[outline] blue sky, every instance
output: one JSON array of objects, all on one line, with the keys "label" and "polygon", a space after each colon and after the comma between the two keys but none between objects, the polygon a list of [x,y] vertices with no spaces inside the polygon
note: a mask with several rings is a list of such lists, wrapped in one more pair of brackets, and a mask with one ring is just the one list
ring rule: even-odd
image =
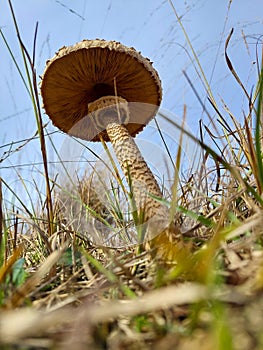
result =
[{"label": "blue sky", "polygon": [[[214,113],[206,101],[207,93],[194,67],[196,62],[173,10],[171,2],[166,0],[99,0],[95,1],[85,0],[13,0],[13,5],[23,41],[31,54],[36,23],[38,21],[38,29],[36,51],[36,67],[38,76],[42,74],[47,60],[62,46],[71,45],[83,39],[101,38],[120,41],[125,45],[134,47],[152,60],[161,78],[163,87],[163,100],[161,108],[172,114],[179,122],[182,118],[184,104],[187,108],[186,121],[192,133],[198,134],[198,122],[202,119],[208,126],[212,123],[205,114],[183,72],[186,72],[213,117]],[[173,5],[180,17],[201,64],[219,107],[223,111],[221,99],[226,103],[235,116],[242,116],[248,109],[247,100],[227,68],[224,57],[224,43],[232,27],[235,29],[229,48],[229,55],[239,75],[249,92],[256,83],[256,41],[262,33],[263,23],[262,0],[249,1],[245,0],[222,0],[218,1],[206,0],[174,0]],[[1,62],[0,67],[0,160],[10,149],[9,143],[29,138],[36,132],[36,124],[30,100],[4,43],[0,37]],[[17,181],[15,172],[11,168],[23,163],[28,165],[17,168],[26,180],[31,181],[33,173],[41,172],[41,166],[33,166],[36,162],[41,161],[38,141],[32,141],[20,150],[12,154],[0,164],[0,176],[11,178],[14,183]],[[0,0],[0,26],[21,68],[23,63],[10,11],[7,0]],[[143,143],[153,136],[153,132],[150,128],[137,137]],[[147,161],[151,162],[151,154],[146,150]],[[164,122],[163,126],[169,134],[169,127]],[[51,150],[49,154],[51,161],[54,156]],[[43,114],[44,121],[48,122],[48,117]],[[48,130],[55,130],[50,124]],[[91,145],[94,149],[98,146]],[[201,69],[197,68],[199,74]]]}]

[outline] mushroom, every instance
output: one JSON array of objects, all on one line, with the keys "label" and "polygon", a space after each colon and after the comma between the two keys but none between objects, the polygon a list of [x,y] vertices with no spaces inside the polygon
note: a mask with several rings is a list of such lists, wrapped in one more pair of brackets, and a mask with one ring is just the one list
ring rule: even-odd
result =
[{"label": "mushroom", "polygon": [[161,102],[162,94],[161,83],[158,75],[151,62],[133,48],[129,48],[116,41],[94,40],[84,40],[73,46],[61,48],[52,59],[48,61],[42,78],[41,87],[44,108],[54,125],[69,134],[89,141],[111,141],[112,145],[121,168],[128,181],[132,183],[132,190],[136,206],[143,223],[147,229],[147,239],[151,239],[164,230],[169,226],[169,215],[168,208],[153,197],[162,198],[162,193],[156,180],[146,163],[133,139],[156,114]]}]

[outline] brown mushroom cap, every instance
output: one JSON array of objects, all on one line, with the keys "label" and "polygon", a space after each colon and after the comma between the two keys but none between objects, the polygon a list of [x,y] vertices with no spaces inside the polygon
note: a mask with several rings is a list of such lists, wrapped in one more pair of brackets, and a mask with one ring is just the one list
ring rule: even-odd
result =
[{"label": "brown mushroom cap", "polygon": [[[100,140],[96,126],[89,114],[88,104],[104,96],[117,95],[123,98],[129,103],[130,119],[126,126],[131,136],[135,136],[155,115],[161,102],[162,95],[161,84],[158,74],[148,59],[144,57],[133,48],[129,48],[116,41],[94,40],[84,40],[73,46],[61,48],[52,59],[48,61],[41,81],[41,92],[43,100],[43,105],[53,124],[68,134],[87,140],[98,141]],[[99,134],[107,141],[109,140],[107,133],[104,131]]]}]

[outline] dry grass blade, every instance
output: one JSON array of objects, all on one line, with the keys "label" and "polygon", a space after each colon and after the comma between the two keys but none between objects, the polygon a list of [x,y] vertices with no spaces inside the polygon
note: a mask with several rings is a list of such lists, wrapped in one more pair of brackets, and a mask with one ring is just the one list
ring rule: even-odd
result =
[{"label": "dry grass blade", "polygon": [[54,312],[49,312],[49,313],[38,311],[32,308],[24,308],[24,309],[8,311],[2,312],[0,318],[0,338],[3,343],[8,343],[17,342],[22,339],[29,336],[34,336],[38,334],[42,334],[46,332],[56,325],[64,323],[67,320],[71,318],[70,315],[72,316],[72,310],[61,310]]},{"label": "dry grass blade", "polygon": [[38,269],[37,271],[33,273],[31,277],[26,280],[24,284],[15,290],[13,294],[6,302],[6,307],[10,309],[17,307],[22,304],[24,300],[28,297],[29,294],[34,291],[34,290],[41,281],[45,275],[46,275],[50,272],[52,268],[57,262],[66,248],[66,245],[65,247],[51,253],[44,262]]},{"label": "dry grass blade", "polygon": [[185,283],[177,286],[169,286],[145,293],[142,297],[135,299],[137,300],[123,301],[124,302],[119,301],[107,303],[98,307],[90,308],[89,313],[89,318],[92,323],[101,322],[106,319],[115,318],[121,315],[125,315],[132,316],[157,310],[169,308],[170,307],[176,305],[192,304],[205,299],[209,297],[208,289],[204,286],[192,283]]},{"label": "dry grass blade", "polygon": [[54,326],[70,322],[80,322],[83,324],[90,325],[111,320],[113,318],[117,318],[122,315],[129,316],[133,316],[162,309],[166,309],[172,306],[176,305],[193,304],[199,301],[204,300],[210,295],[208,289],[204,286],[192,283],[185,283],[178,286],[170,286],[146,293],[141,297],[135,300],[117,301],[106,302],[101,305],[86,305],[85,309],[83,305],[76,309],[68,308],[52,311],[42,312],[27,308],[14,311],[2,312],[0,318],[0,337],[4,342],[18,341],[23,338],[29,336],[36,336],[40,334],[46,333],[51,330]]},{"label": "dry grass blade", "polygon": [[0,267],[0,283],[2,283],[4,279],[14,264],[17,260],[18,258],[21,254],[22,250],[23,250],[21,246],[17,248],[16,248],[13,253],[8,259],[6,263]]},{"label": "dry grass blade", "polygon": [[46,248],[50,254],[52,252],[52,248],[47,236],[45,232],[45,231],[42,230],[40,226],[36,224],[32,218],[27,218],[26,216],[18,214],[16,214],[16,217],[22,220],[27,223],[38,232],[42,240],[45,244]]},{"label": "dry grass blade", "polygon": [[261,211],[259,211],[259,212],[253,215],[246,220],[239,224],[237,228],[231,228],[231,232],[227,234],[225,238],[229,240],[232,239],[236,238],[241,236],[247,232],[260,225],[262,225],[263,216]]},{"label": "dry grass blade", "polygon": [[172,0],[169,0],[169,2],[175,15],[180,26],[186,39],[187,43],[189,46],[196,62],[200,72],[200,74],[201,75],[197,74],[202,77],[201,82],[204,84],[210,98],[216,106],[216,103],[208,81],[202,67],[199,59],[196,53],[189,37],[185,28],[184,27],[181,19],[177,12]]},{"label": "dry grass blade", "polygon": [[228,37],[225,44],[225,56],[227,64],[231,72],[241,87],[245,94],[248,99],[249,100],[250,100],[250,96],[244,86],[238,75],[235,70],[230,59],[229,58],[228,53],[227,55],[227,50],[229,43],[234,31],[234,29],[232,28]]},{"label": "dry grass blade", "polygon": [[[33,61],[31,58],[22,40],[14,11],[11,0],[8,0],[9,5],[12,15],[13,20],[15,27],[23,59],[26,72],[29,89],[28,89],[31,99],[37,123],[40,142],[41,152],[43,160],[46,188],[46,205],[49,227],[49,237],[53,234],[54,225],[53,218],[53,208],[51,190],[50,182],[49,177],[48,164],[46,148],[43,123],[39,98],[37,82],[37,76],[36,71],[34,65],[34,52],[33,54]],[[35,52],[35,46],[37,30],[37,26],[36,28],[34,40],[34,50]],[[28,68],[28,61],[30,66]],[[29,74],[31,70],[31,75]]]}]

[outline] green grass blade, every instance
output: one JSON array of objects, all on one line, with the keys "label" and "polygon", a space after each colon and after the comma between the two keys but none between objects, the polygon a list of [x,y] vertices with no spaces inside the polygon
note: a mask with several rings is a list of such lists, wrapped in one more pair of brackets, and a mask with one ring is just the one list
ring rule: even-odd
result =
[{"label": "green grass blade", "polygon": [[262,152],[262,129],[263,131],[261,118],[262,116],[262,108],[263,88],[263,65],[262,63],[261,74],[260,72],[259,83],[259,87],[258,100],[256,112],[256,121],[255,138],[256,158],[257,158],[258,178],[260,182],[261,186],[262,189],[263,187],[263,173]]},{"label": "green grass blade", "polygon": [[206,89],[211,100],[213,101],[214,105],[216,105],[215,99],[214,99],[212,91],[208,81],[202,67],[200,62],[189,37],[185,29],[181,20],[181,18],[177,12],[172,0],[169,0],[169,2],[175,15],[180,26],[186,39],[187,43],[188,44],[196,62],[201,73]]},{"label": "green grass blade", "polygon": [[30,90],[29,90],[25,79],[20,68],[18,63],[13,54],[12,50],[9,45],[4,34],[3,33],[2,29],[0,27],[0,34],[5,44],[12,59],[19,74],[26,89],[30,97],[31,97]]}]

